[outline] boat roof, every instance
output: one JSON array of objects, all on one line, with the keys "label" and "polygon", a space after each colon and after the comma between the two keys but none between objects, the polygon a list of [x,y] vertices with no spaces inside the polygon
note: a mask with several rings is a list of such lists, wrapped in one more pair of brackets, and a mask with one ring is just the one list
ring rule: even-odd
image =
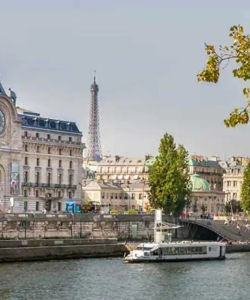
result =
[{"label": "boat roof", "polygon": [[159,243],[142,243],[137,246],[148,247],[153,247],[151,248],[158,246],[162,247],[175,246],[218,246],[225,245],[226,243],[214,241],[174,241],[176,242]]}]

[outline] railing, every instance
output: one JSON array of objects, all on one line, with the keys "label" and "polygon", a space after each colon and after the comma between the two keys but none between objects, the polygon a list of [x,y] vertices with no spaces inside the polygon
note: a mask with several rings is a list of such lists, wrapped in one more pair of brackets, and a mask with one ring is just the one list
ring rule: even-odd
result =
[{"label": "railing", "polygon": [[53,188],[68,188],[75,189],[78,187],[75,185],[59,184],[55,184],[39,183],[33,183],[29,182],[25,183],[26,182],[22,183],[22,186],[25,187],[36,187]]},{"label": "railing", "polygon": [[40,138],[42,137],[37,138],[37,137],[26,136],[22,136],[23,139],[34,141],[40,142],[55,143],[63,145],[69,145],[67,144],[77,145],[81,146],[82,144],[84,147],[84,143],[74,141],[70,141],[54,139]]}]

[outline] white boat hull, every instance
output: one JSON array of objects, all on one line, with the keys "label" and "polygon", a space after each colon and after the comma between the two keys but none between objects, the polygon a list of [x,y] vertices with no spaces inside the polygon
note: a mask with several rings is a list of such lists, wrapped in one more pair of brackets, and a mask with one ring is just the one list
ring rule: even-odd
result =
[{"label": "white boat hull", "polygon": [[136,249],[131,251],[122,261],[129,263],[152,262],[172,262],[183,261],[206,260],[221,260],[225,259],[225,244],[217,242],[182,242],[180,243],[166,243],[158,244],[152,243],[144,244],[140,244]]}]

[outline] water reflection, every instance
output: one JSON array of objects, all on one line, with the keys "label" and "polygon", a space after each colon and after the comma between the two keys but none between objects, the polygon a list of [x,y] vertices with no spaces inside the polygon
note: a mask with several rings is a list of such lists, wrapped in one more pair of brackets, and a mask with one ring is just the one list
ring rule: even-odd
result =
[{"label": "water reflection", "polygon": [[134,299],[138,300],[143,299],[179,299],[248,299],[249,294],[249,271],[250,253],[229,254],[225,261],[190,262],[166,263],[125,264],[119,259],[90,259],[20,263],[0,264],[0,299],[89,299]]}]

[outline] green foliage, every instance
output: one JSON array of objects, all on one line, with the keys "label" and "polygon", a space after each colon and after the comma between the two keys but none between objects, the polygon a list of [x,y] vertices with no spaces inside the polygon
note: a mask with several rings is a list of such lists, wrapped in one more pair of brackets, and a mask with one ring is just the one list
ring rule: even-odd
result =
[{"label": "green foliage", "polygon": [[201,209],[203,214],[205,214],[205,213],[207,210],[207,206],[206,206],[203,204],[202,203]]},{"label": "green foliage", "polygon": [[239,201],[233,199],[233,200],[228,201],[225,206],[225,209],[226,213],[235,213],[242,212],[242,209]]},{"label": "green foliage", "polygon": [[[250,35],[244,35],[244,28],[240,25],[235,25],[230,28],[230,32],[229,36],[234,40],[230,46],[220,46],[218,52],[213,45],[206,45],[205,48],[208,58],[205,68],[197,76],[198,81],[204,81],[208,82],[217,83],[219,79],[220,75],[220,68],[223,62],[229,62],[230,60],[234,60],[238,66],[232,72],[234,77],[236,77],[245,81],[250,79]],[[227,127],[234,127],[239,124],[246,124],[249,122],[250,108],[250,88],[244,88],[243,93],[246,98],[246,105],[242,108],[235,108],[230,114],[229,118],[223,121]]]},{"label": "green foliage", "polygon": [[129,209],[131,210],[126,211],[128,215],[137,215],[138,213],[138,211],[134,209]]},{"label": "green foliage", "polygon": [[111,211],[110,209],[110,214],[116,215],[122,213],[120,211],[116,209],[112,209]]},{"label": "green foliage", "polygon": [[179,145],[177,148],[171,135],[165,134],[161,140],[158,156],[157,157],[149,172],[149,184],[150,188],[149,197],[150,203],[152,207],[157,209],[159,208],[168,214],[172,213],[177,216],[183,210],[185,206],[189,204],[190,186],[189,176],[187,171],[188,165],[188,153],[183,146]]},{"label": "green foliage", "polygon": [[241,193],[241,205],[244,211],[249,212],[250,212],[250,163],[249,163],[244,172],[242,188]]}]

